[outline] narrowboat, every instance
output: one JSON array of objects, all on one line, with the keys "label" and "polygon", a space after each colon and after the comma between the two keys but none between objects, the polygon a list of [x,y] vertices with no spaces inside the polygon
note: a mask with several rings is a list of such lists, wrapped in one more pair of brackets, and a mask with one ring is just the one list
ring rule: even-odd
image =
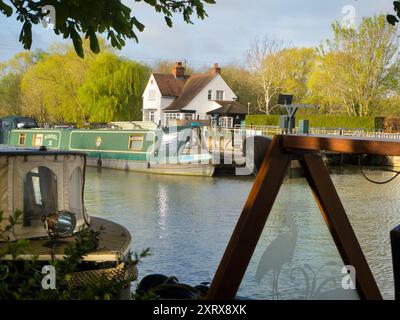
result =
[{"label": "narrowboat", "polygon": [[[48,150],[44,146],[39,150],[31,148],[23,148],[6,145],[0,145],[0,211],[2,215],[0,222],[0,251],[4,253],[11,242],[22,239],[28,239],[28,245],[17,258],[9,253],[1,256],[2,261],[14,261],[35,260],[44,264],[55,259],[62,260],[65,256],[65,248],[71,243],[76,242],[76,236],[84,231],[92,231],[102,230],[99,239],[93,239],[93,248],[82,260],[83,267],[77,272],[72,274],[70,280],[80,287],[100,276],[116,277],[116,281],[138,275],[136,267],[129,264],[131,245],[131,234],[127,229],[120,225],[111,221],[87,215],[84,205],[84,195],[86,160],[86,154],[73,151]],[[7,227],[12,219],[16,220],[17,212],[21,214],[20,219],[11,229]]]},{"label": "narrowboat", "polygon": [[52,150],[65,150],[77,152],[84,152],[88,155],[87,162],[88,166],[94,166],[99,167],[151,173],[180,175],[203,176],[213,176],[215,168],[212,162],[212,155],[207,149],[199,127],[180,127],[160,128],[154,124],[143,122],[117,122],[109,123],[106,128],[94,129],[78,129],[65,126],[57,126],[50,128],[39,128],[35,121],[30,118],[13,116],[1,119],[0,142],[17,146],[38,148],[42,146]]}]

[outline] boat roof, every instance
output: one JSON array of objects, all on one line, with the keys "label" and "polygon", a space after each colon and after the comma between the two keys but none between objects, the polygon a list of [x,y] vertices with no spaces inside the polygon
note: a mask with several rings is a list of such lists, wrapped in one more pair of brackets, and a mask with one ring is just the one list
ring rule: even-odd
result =
[{"label": "boat roof", "polygon": [[45,149],[31,148],[14,146],[2,144],[0,144],[0,156],[5,155],[86,155],[86,154],[82,152],[70,151],[61,150]]}]

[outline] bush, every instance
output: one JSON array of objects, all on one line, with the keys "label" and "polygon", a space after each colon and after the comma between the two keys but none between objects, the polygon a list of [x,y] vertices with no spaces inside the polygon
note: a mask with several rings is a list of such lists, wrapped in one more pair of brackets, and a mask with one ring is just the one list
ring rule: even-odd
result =
[{"label": "bush", "polygon": [[[87,229],[83,229],[75,235],[75,241],[68,244],[64,251],[64,259],[60,260],[54,259],[45,263],[53,266],[56,270],[56,289],[52,290],[46,290],[42,288],[42,283],[43,275],[41,272],[43,262],[39,262],[35,256],[30,260],[23,260],[19,258],[23,254],[31,254],[28,250],[30,241],[25,239],[14,241],[7,241],[4,246],[0,247],[0,300],[106,300],[118,297],[122,290],[130,285],[132,281],[136,280],[136,276],[129,277],[120,281],[116,282],[104,276],[100,278],[96,282],[92,281],[83,287],[77,287],[70,282],[71,274],[80,270],[84,256],[94,249],[96,241],[101,235],[101,230],[95,231]],[[22,212],[16,212],[15,217],[10,217],[8,225],[3,228],[0,227],[0,238],[6,238],[6,234],[12,231],[21,216]],[[128,264],[137,265],[144,256],[148,255],[148,248],[139,255],[135,254],[135,260],[132,260],[130,255],[125,263]],[[11,254],[13,260],[5,260],[4,257]],[[2,214],[0,211],[0,223],[2,220]]]},{"label": "bush", "polygon": [[[377,130],[383,128],[382,118],[374,117],[361,117],[339,116],[311,115],[302,116],[301,114],[296,116],[296,127],[299,120],[308,119],[310,122],[310,127],[319,128],[333,128],[354,129]],[[247,115],[246,118],[246,125],[265,126],[279,126],[280,121],[279,119],[280,115]]]}]

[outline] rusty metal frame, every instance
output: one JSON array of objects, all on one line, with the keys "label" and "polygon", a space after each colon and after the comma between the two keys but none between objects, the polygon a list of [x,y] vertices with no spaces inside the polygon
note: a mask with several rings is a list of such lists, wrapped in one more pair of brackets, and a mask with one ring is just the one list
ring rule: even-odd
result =
[{"label": "rusty metal frame", "polygon": [[356,273],[356,287],[361,298],[371,300],[382,300],[381,294],[368,264],[328,172],[318,151],[322,150],[347,153],[387,155],[388,156],[400,155],[400,142],[374,139],[316,136],[276,135],[273,139],[271,145],[260,169],[218,268],[213,280],[207,298],[219,300],[224,299],[234,299],[270,213],[284,179],[288,167],[292,159],[298,159],[305,172],[306,179],[312,190],[321,212],[344,263],[355,267]]}]

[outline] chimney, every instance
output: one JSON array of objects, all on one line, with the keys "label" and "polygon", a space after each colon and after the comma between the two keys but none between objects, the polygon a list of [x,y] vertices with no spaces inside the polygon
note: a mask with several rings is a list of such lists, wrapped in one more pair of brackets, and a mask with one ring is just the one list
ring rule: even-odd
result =
[{"label": "chimney", "polygon": [[184,78],[185,74],[185,66],[184,68],[182,62],[177,62],[175,66],[172,70],[172,72],[176,79],[177,78]]},{"label": "chimney", "polygon": [[211,74],[213,75],[217,74],[221,74],[221,67],[220,69],[218,62],[217,64],[216,62],[211,70]]}]

